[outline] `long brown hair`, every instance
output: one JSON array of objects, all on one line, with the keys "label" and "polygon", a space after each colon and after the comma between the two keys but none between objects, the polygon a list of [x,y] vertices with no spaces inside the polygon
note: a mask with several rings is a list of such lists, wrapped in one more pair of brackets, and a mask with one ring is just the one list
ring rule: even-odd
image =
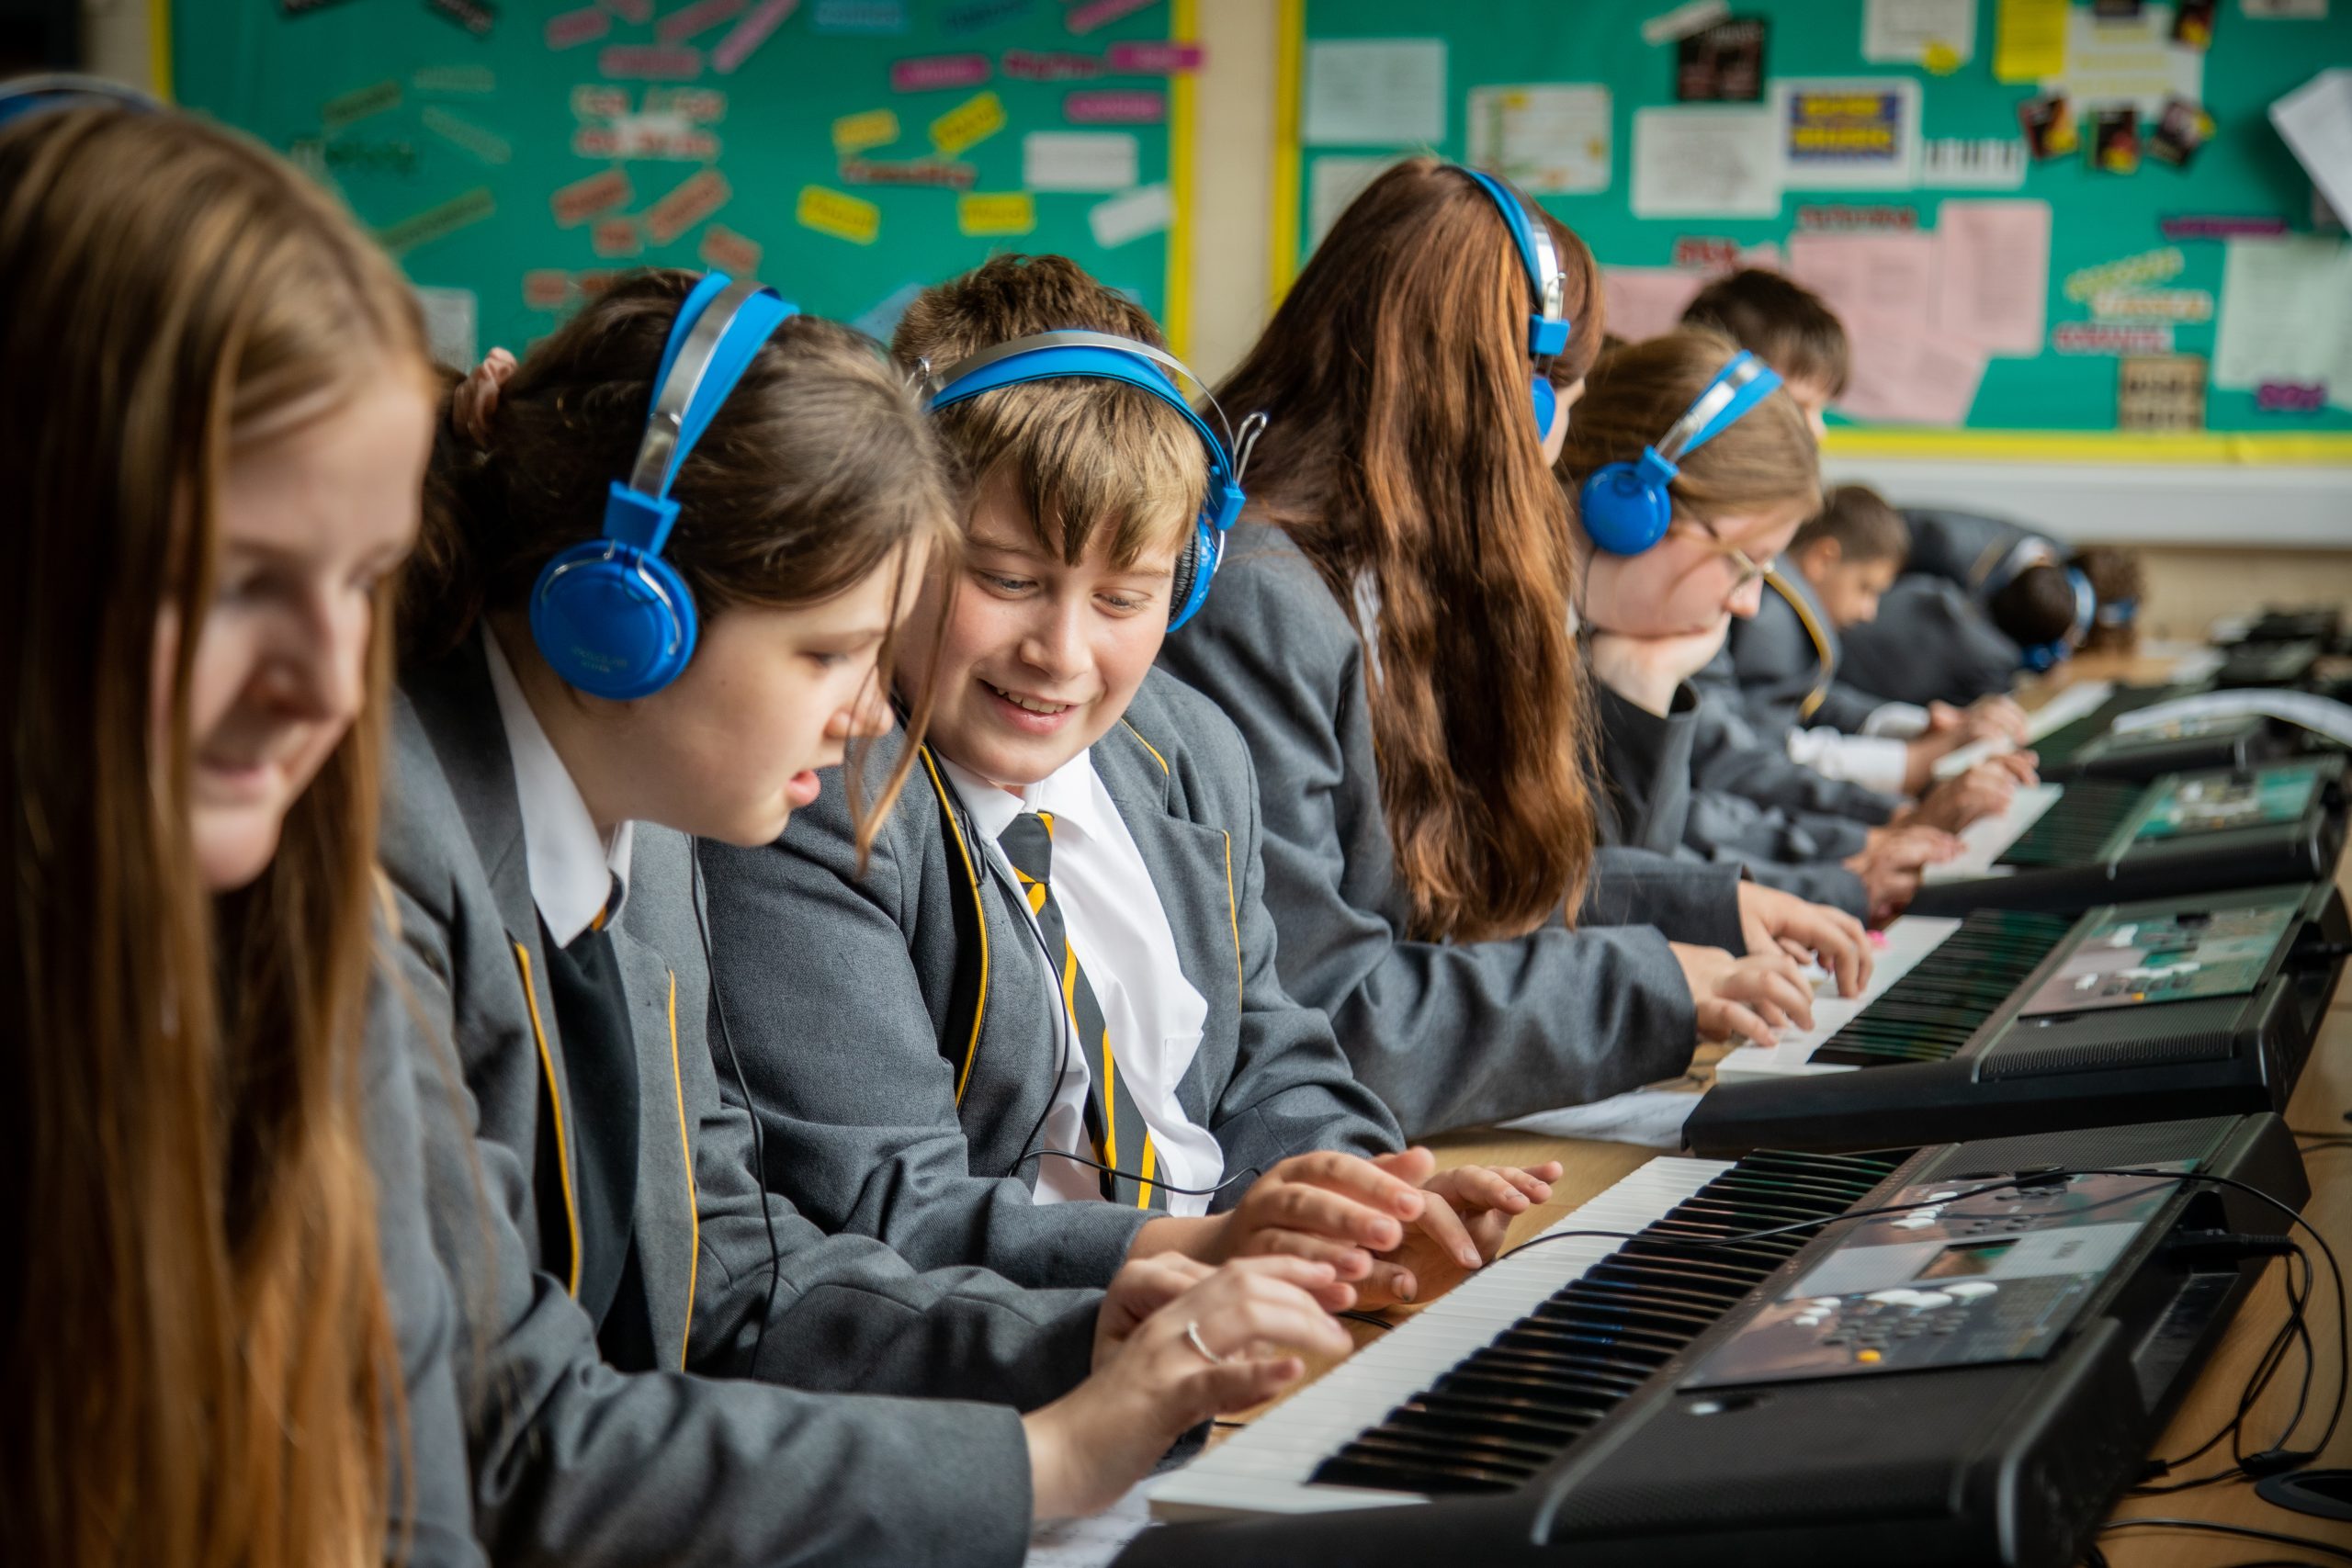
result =
[{"label": "long brown hair", "polygon": [[[1707,328],[1686,327],[1612,351],[1593,367],[1557,465],[1565,482],[1574,486],[1608,463],[1634,461],[1675,423],[1740,349],[1728,336]],[[1820,509],[1821,492],[1815,444],[1800,408],[1784,389],[1777,389],[1683,460],[1668,491],[1676,519],[1712,522],[1801,504],[1807,515]]]},{"label": "long brown hair", "polygon": [[[1565,499],[1548,472],[1532,414],[1525,324],[1534,301],[1522,261],[1493,201],[1462,172],[1425,157],[1406,161],[1377,178],[1334,224],[1250,354],[1216,393],[1224,408],[1272,414],[1249,470],[1252,513],[1286,530],[1344,605],[1365,580],[1379,594],[1375,657],[1366,660],[1382,801],[1416,936],[1468,941],[1522,934],[1580,900],[1596,832],[1585,761],[1589,727],[1577,656],[1568,627],[1576,575]],[[1566,389],[1590,366],[1600,334],[1599,290],[1590,254],[1572,231],[1544,217],[1566,275],[1564,304],[1575,328],[1550,379]]]},{"label": "long brown hair", "polygon": [[[756,353],[678,472],[672,492],[682,513],[662,555],[684,577],[706,622],[733,605],[797,606],[827,601],[915,549],[927,549],[932,570],[949,570],[960,533],[937,439],[912,392],[869,340],[836,322],[801,315],[785,321]],[[543,564],[560,549],[597,535],[610,482],[626,470],[641,437],[665,344],[695,275],[662,269],[624,277],[531,350],[499,395],[483,440],[466,438],[443,418],[427,480],[424,533],[401,586],[409,656],[427,659],[451,650],[487,612],[522,607]],[[872,803],[852,795],[863,849],[903,783],[915,753],[910,743]],[[930,703],[927,694],[908,717],[909,733],[919,740]],[[889,668],[895,636],[881,649],[879,669]],[[852,764],[844,774],[855,792],[864,770]]]},{"label": "long brown hair", "polygon": [[0,460],[20,524],[0,597],[8,821],[0,838],[0,956],[7,1095],[0,1095],[0,1245],[20,1281],[0,1303],[9,1392],[0,1417],[0,1503],[12,1552],[28,1562],[308,1568],[381,1561],[401,1380],[379,1270],[372,1184],[360,1122],[358,1051],[370,962],[374,841],[390,637],[381,615],[368,667],[368,707],[290,812],[274,862],[254,886],[215,899],[201,886],[190,836],[190,666],[213,587],[217,494],[241,443],[283,434],[390,375],[424,376],[422,333],[405,285],[332,200],[255,144],[176,114],[76,109],[28,118],[0,139]]}]

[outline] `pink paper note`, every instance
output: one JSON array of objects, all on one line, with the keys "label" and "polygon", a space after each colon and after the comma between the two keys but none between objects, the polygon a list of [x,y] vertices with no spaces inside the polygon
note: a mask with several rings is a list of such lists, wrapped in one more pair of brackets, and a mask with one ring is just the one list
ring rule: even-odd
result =
[{"label": "pink paper note", "polygon": [[559,15],[548,19],[544,28],[544,40],[550,50],[563,50],[605,36],[610,28],[610,14],[595,6],[592,6]]},{"label": "pink paper note", "polygon": [[1935,323],[1942,332],[1977,345],[1988,354],[2033,355],[2040,353],[2045,330],[2052,220],[2050,205],[2043,200],[1948,200],[1941,202],[1938,220],[1939,278]]},{"label": "pink paper note", "polygon": [[1635,343],[1673,331],[1683,310],[1707,279],[1701,274],[1667,268],[1607,267],[1603,269],[1604,297],[1603,327],[1608,333]]},{"label": "pink paper note", "polygon": [[1064,99],[1065,117],[1070,123],[1160,123],[1167,116],[1166,96],[1160,92],[1139,90],[1088,90],[1069,93]]},{"label": "pink paper note", "polygon": [[1195,43],[1145,41],[1113,43],[1107,51],[1109,69],[1115,73],[1171,74],[1197,72],[1204,59],[1202,47]]},{"label": "pink paper note", "polygon": [[719,74],[731,74],[796,9],[799,0],[762,0],[731,28],[711,52],[712,66]]},{"label": "pink paper note", "polygon": [[1974,400],[1985,365],[1985,355],[1976,345],[1923,326],[1908,313],[1882,318],[1860,311],[1846,318],[1850,360],[1849,383],[1837,406],[1849,417],[1866,422],[1953,426],[1964,422]]},{"label": "pink paper note", "polygon": [[1823,298],[1847,321],[1864,315],[1910,323],[1923,329],[1930,323],[1935,296],[1935,238],[1928,233],[1917,232],[1795,233],[1788,240],[1789,276]]},{"label": "pink paper note", "polygon": [[608,78],[659,80],[690,79],[701,73],[702,53],[696,49],[631,46],[610,46],[602,51],[598,58],[598,72]]},{"label": "pink paper note", "polygon": [[676,45],[736,16],[743,10],[746,0],[695,0],[690,4],[661,18],[656,27],[657,36],[663,44]]},{"label": "pink paper note", "polygon": [[653,6],[652,0],[603,0],[606,7],[625,20],[637,25],[643,25],[651,19]]},{"label": "pink paper note", "polygon": [[961,87],[987,82],[989,75],[989,63],[986,55],[975,53],[907,58],[894,62],[889,71],[893,91],[907,92]]},{"label": "pink paper note", "polygon": [[1083,35],[1119,18],[1143,9],[1155,0],[1088,0],[1084,3],[1072,6],[1065,14],[1065,25],[1071,33]]}]

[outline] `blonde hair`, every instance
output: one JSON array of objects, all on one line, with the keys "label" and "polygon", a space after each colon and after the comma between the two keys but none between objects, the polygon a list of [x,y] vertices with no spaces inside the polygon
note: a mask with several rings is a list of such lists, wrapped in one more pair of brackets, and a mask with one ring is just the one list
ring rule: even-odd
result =
[{"label": "blonde hair", "polygon": [[0,1423],[0,1506],[15,1553],[45,1564],[308,1568],[382,1561],[401,1380],[380,1275],[373,1183],[362,1131],[360,1055],[373,943],[371,875],[391,644],[381,604],[367,663],[368,706],[287,817],[276,859],[252,886],[216,897],[202,886],[190,835],[190,671],[213,588],[220,486],[240,446],[300,427],[392,374],[425,378],[414,300],[390,265],[327,197],[254,142],[177,114],[99,108],[41,113],[0,137],[0,460],[25,521],[1,597],[8,827],[0,835],[0,977],[8,1094],[0,1098],[0,1244],[24,1282],[0,1306],[10,1392]]},{"label": "blonde hair", "polygon": [[[1063,378],[1009,386],[951,406],[935,416],[974,492],[999,479],[1010,480],[1035,523],[1040,544],[1075,565],[1100,536],[1113,563],[1125,570],[1150,549],[1182,542],[1206,493],[1206,458],[1199,435],[1178,412],[1143,389],[1093,378]],[[1092,330],[1165,347],[1149,315],[1062,256],[1004,255],[919,296],[903,317],[892,342],[892,355],[911,373],[924,365],[942,374],[961,359],[998,344],[1051,330]]]},{"label": "blonde hair", "polygon": [[[1609,463],[1636,461],[1645,446],[1657,442],[1739,349],[1729,338],[1710,330],[1687,327],[1605,354],[1589,375],[1584,397],[1574,408],[1557,469],[1573,493],[1589,475]],[[1684,457],[1668,491],[1676,521],[1715,522],[1792,507],[1817,513],[1822,502],[1816,447],[1802,412],[1785,390],[1776,389],[1699,449]]]}]

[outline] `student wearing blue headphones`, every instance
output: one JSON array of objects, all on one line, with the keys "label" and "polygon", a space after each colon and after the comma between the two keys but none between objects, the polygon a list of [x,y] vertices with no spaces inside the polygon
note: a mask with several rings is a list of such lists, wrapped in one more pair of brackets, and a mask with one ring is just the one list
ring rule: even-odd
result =
[{"label": "student wearing blue headphones", "polygon": [[1261,784],[1267,905],[1282,935],[1276,962],[1289,994],[1329,1013],[1359,1078],[1383,1096],[1410,1135],[1597,1099],[1682,1071],[1701,1035],[1769,1038],[1776,1023],[1809,1015],[1809,1000],[1780,939],[1826,955],[1850,986],[1868,965],[1858,922],[1742,881],[1736,868],[1687,864],[1645,848],[1600,846],[1591,778],[1589,676],[1571,623],[1578,577],[1569,512],[1550,464],[1582,416],[1577,400],[1600,340],[1599,271],[1575,234],[1492,176],[1419,157],[1385,172],[1340,218],[1243,363],[1216,392],[1225,406],[1269,412],[1216,594],[1160,656],[1169,671],[1212,697],[1245,736]]},{"label": "student wearing blue headphones", "polygon": [[[798,1156],[721,1097],[718,1074],[735,1065],[723,1009],[714,1042],[704,919],[690,835],[764,844],[819,794],[818,774],[887,721],[874,679],[926,571],[954,558],[953,503],[926,415],[902,378],[850,330],[805,317],[756,284],[640,273],[587,304],[505,378],[497,366],[474,381],[430,469],[426,536],[404,598],[409,648],[392,721],[396,774],[383,836],[421,1083],[454,1113],[427,1118],[426,1160],[439,1245],[487,1359],[471,1420],[480,1519],[495,1555],[584,1562],[1019,1561],[1033,1517],[1088,1511],[1117,1496],[1189,1426],[1272,1393],[1304,1370],[1283,1347],[1345,1348],[1326,1310],[1351,1298],[1327,1264],[1257,1258],[1218,1273],[1178,1258],[1137,1262],[1100,1291],[1025,1291],[974,1268],[916,1271],[876,1241],[826,1233],[770,1192],[763,1176]],[[883,806],[899,780],[886,769],[864,809]],[[922,1398],[825,1398],[842,1389]]]},{"label": "student wearing blue headphones", "polygon": [[[1772,370],[1717,332],[1690,327],[1611,353],[1595,370],[1558,468],[1577,498],[1577,538],[1587,561],[1579,611],[1600,685],[1601,757],[1617,832],[1638,841],[1683,841],[1691,826],[1691,758],[1705,715],[1690,680],[1720,649],[1732,619],[1758,613],[1767,571],[1821,501],[1815,445],[1803,412]],[[1862,846],[1825,866],[1826,874],[1852,885],[1851,906],[1883,919],[1909,898],[1924,864],[1953,852],[1951,836],[1934,828],[1903,825],[1856,830]],[[1758,761],[1813,778],[1782,758],[1765,753]],[[1828,892],[1817,879],[1798,884],[1817,897]]]},{"label": "student wearing blue headphones", "polygon": [[[706,843],[719,994],[738,1023],[753,1106],[797,1157],[775,1173],[796,1202],[822,1221],[879,1235],[917,1263],[978,1260],[1027,1283],[1102,1283],[1127,1258],[1173,1253],[1209,1261],[1268,1251],[1326,1258],[1374,1301],[1412,1299],[1491,1258],[1511,1215],[1544,1200],[1556,1171],[1432,1170],[1382,1103],[1355,1080],[1324,1016],[1286,996],[1272,963],[1255,780],[1237,730],[1213,705],[1152,666],[1156,653],[1206,604],[1241,491],[1250,419],[1238,446],[1214,401],[1196,414],[1148,315],[1059,256],[1002,257],[919,297],[898,329],[894,356],[927,381],[938,426],[973,484],[962,581],[933,584],[894,669],[900,701],[932,707],[916,773],[862,865],[853,810],[837,784],[773,847],[742,852]],[[868,766],[903,765],[908,745],[895,739]]]}]

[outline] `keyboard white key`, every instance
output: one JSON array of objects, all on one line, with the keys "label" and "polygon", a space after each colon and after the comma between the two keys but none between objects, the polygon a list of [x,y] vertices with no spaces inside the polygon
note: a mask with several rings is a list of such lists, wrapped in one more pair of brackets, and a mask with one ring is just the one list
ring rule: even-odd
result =
[{"label": "keyboard white key", "polygon": [[[1619,1241],[1594,1237],[1555,1242],[1506,1256],[1359,1351],[1321,1379],[1150,1488],[1151,1513],[1163,1520],[1250,1514],[1292,1514],[1426,1502],[1419,1494],[1314,1485],[1307,1480],[1321,1462],[1456,1364],[1478,1350],[1619,1247]],[[1727,1162],[1667,1156],[1653,1160],[1566,1216],[1545,1232],[1593,1230],[1628,1235],[1641,1231],[1730,1167]]]},{"label": "keyboard white key", "polygon": [[1728,1053],[1715,1066],[1717,1083],[1730,1084],[1791,1076],[1854,1070],[1849,1066],[1812,1063],[1813,1053],[1941,944],[1962,923],[1955,918],[1915,916],[1895,919],[1884,931],[1885,944],[1877,954],[1872,973],[1860,996],[1849,999],[1837,995],[1833,979],[1824,975],[1815,982],[1814,1029],[1786,1032],[1771,1048],[1746,1045]]},{"label": "keyboard white key", "polygon": [[1924,882],[1933,884],[2004,874],[2007,869],[1995,864],[2000,855],[2059,800],[2064,787],[2052,783],[2018,786],[2007,808],[1999,814],[1981,818],[1961,832],[1962,851],[1954,859],[1925,868]]},{"label": "keyboard white key", "polygon": [[[2091,714],[2113,694],[2115,682],[2108,681],[2083,681],[2069,684],[2026,716],[2030,745],[2059,728]],[[2016,749],[2007,741],[1980,740],[1957,749],[1936,761],[1932,771],[1938,779],[1953,776],[1983,761]]]}]

